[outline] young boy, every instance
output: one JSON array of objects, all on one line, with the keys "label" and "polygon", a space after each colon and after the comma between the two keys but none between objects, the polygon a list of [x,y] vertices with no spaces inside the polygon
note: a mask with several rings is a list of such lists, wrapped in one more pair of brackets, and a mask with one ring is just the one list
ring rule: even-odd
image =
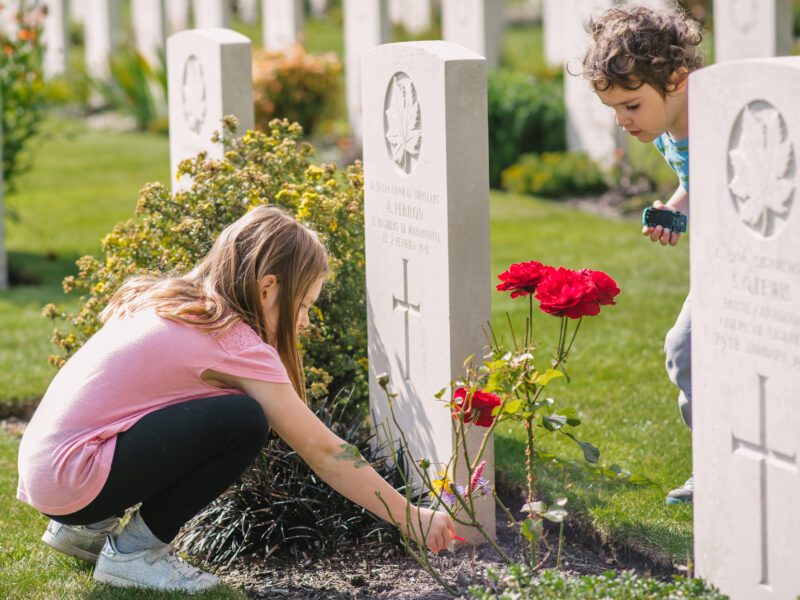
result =
[{"label": "young boy", "polygon": [[[601,100],[614,110],[617,124],[641,142],[653,142],[679,178],[679,186],[666,203],[657,200],[653,206],[658,209],[667,208],[689,214],[688,111],[687,92],[688,74],[703,65],[699,47],[702,37],[698,24],[681,11],[673,9],[659,10],[635,6],[624,6],[611,9],[589,23],[588,28],[593,40],[584,57],[584,74]],[[679,405],[684,422],[691,428],[690,300],[688,295],[676,321],[665,340],[666,366],[669,378],[679,389]],[[681,234],[659,226],[645,227],[641,233],[664,246],[676,246]],[[668,504],[691,503],[693,499],[693,476],[681,486],[669,492],[666,500]]]}]

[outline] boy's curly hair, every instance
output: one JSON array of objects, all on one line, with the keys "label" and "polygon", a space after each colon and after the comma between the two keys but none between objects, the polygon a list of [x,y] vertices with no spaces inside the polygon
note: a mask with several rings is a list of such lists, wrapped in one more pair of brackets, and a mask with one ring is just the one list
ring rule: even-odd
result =
[{"label": "boy's curly hair", "polygon": [[672,90],[674,82],[669,77],[677,70],[683,68],[690,72],[702,67],[703,58],[699,51],[702,35],[699,24],[681,9],[669,9],[657,10],[640,6],[622,6],[609,9],[598,17],[589,20],[587,28],[593,40],[584,57],[583,64],[583,73],[596,91],[604,91],[613,86],[634,90],[648,83],[664,96]]}]

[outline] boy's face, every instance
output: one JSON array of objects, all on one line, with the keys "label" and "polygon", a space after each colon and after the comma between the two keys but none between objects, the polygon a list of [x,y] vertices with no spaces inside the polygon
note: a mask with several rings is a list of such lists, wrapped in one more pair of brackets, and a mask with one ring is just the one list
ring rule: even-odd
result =
[{"label": "boy's face", "polygon": [[596,91],[602,102],[614,110],[617,124],[642,142],[651,142],[668,130],[674,139],[682,139],[688,136],[686,84],[685,79],[674,91],[663,96],[651,84],[644,84],[634,91],[614,85],[603,91]]}]

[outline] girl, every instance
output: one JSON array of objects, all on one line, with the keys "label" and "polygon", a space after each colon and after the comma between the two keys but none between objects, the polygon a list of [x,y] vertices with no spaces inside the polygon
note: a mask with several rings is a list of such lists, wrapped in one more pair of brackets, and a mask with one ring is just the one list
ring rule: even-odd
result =
[{"label": "girl", "polygon": [[[20,445],[18,498],[52,518],[42,540],[58,551],[96,563],[94,579],[114,585],[198,591],[215,586],[220,580],[180,560],[169,543],[184,523],[232,484],[259,454],[270,426],[327,482],[339,492],[387,521],[391,517],[436,552],[446,547],[454,535],[453,522],[442,513],[412,506],[371,468],[356,468],[352,461],[340,460],[344,442],[327,429],[305,404],[301,361],[297,346],[297,331],[308,326],[308,314],[328,274],[327,255],[317,236],[276,207],[259,206],[222,231],[208,255],[189,274],[174,278],[137,277],[123,285],[100,316],[105,325],[57,373],[28,427]],[[138,503],[142,504],[123,529],[117,516]]]}]

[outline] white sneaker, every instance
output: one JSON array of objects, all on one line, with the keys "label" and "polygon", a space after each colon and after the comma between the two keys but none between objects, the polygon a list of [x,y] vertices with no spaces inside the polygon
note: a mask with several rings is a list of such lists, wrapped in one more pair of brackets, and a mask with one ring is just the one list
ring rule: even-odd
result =
[{"label": "white sneaker", "polygon": [[193,593],[203,591],[218,585],[221,581],[217,577],[192,566],[176,555],[174,548],[169,544],[131,553],[122,553],[116,547],[112,537],[108,536],[98,558],[94,573],[94,580],[119,587],[143,587],[164,590],[177,590]]},{"label": "white sneaker", "polygon": [[108,534],[118,534],[123,530],[118,520],[116,524],[111,530],[92,530],[82,526],[72,526],[51,520],[41,539],[47,545],[60,552],[88,562],[95,562],[105,543]]}]

